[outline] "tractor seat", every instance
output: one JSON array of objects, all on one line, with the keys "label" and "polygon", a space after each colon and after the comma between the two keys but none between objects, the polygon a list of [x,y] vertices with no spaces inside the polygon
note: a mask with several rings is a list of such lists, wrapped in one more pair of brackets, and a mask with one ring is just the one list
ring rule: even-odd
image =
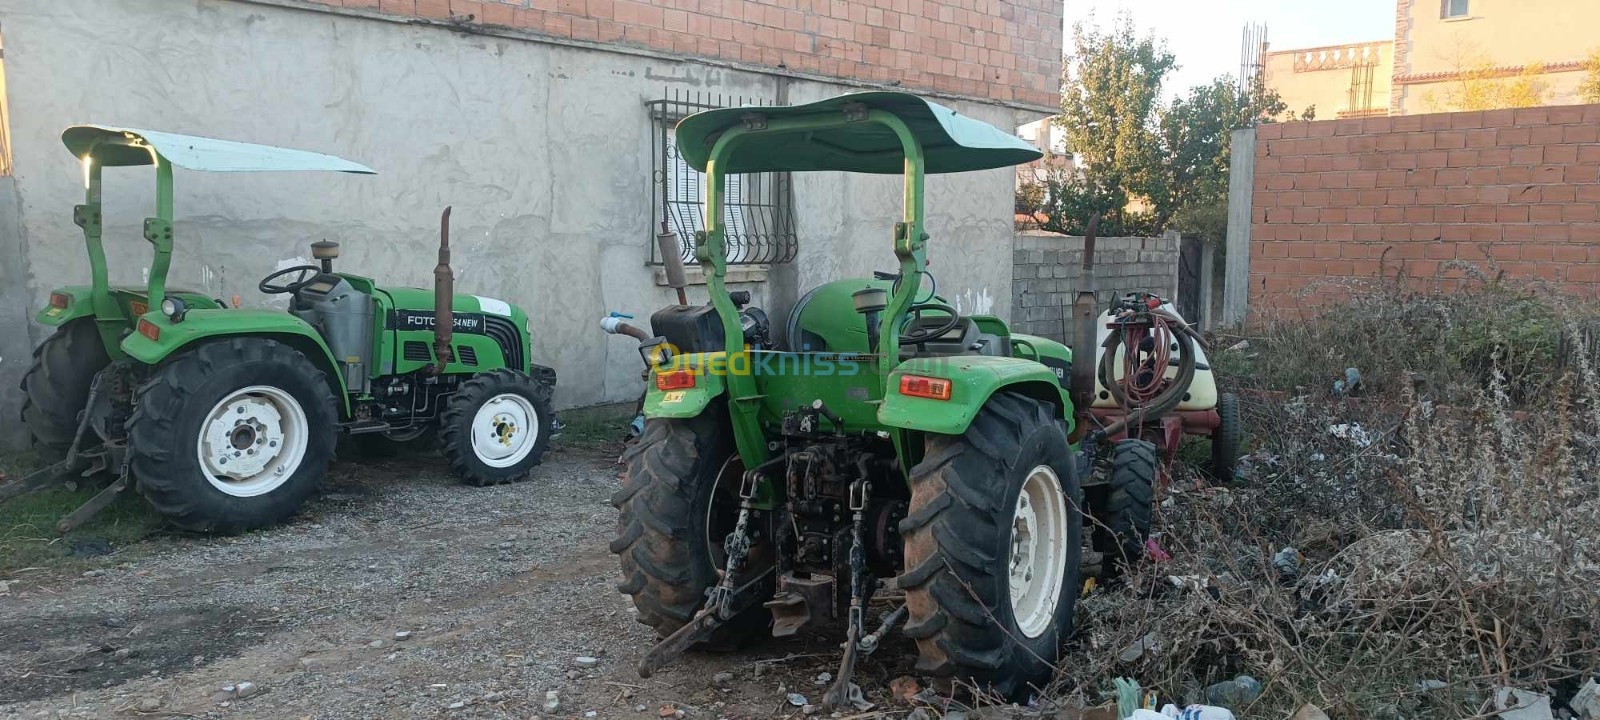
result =
[{"label": "tractor seat", "polygon": [[[936,356],[971,355],[984,355],[1010,357],[1012,353],[1009,338],[982,331],[971,318],[961,316],[956,326],[941,335],[918,344],[902,344],[901,349],[902,359]],[[923,317],[914,321],[913,327],[937,327],[948,321],[946,317]]]}]

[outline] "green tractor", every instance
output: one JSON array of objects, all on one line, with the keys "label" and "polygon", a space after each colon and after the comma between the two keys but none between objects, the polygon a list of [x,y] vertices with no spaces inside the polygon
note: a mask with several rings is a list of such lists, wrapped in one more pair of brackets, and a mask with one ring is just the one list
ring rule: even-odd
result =
[{"label": "green tractor", "polygon": [[[204,171],[331,171],[372,175],[367,166],[317,153],[142,130],[78,125],[63,132],[64,145],[82,162],[87,200],[74,208],[74,222],[84,230],[92,283],[55,289],[35,320],[56,330],[38,349],[25,379],[22,415],[45,468],[0,489],[0,501],[80,471],[86,478],[107,471],[113,482],[57,525],[68,532],[132,485],[175,524],[189,530],[233,532],[275,524],[294,514],[323,479],[341,433],[399,445],[435,435],[451,469],[464,483],[486,486],[523,479],[540,460],[552,434],[554,370],[531,363],[526,312],[502,300],[453,293],[448,244],[448,207],[441,221],[441,242],[434,290],[386,287],[367,277],[332,270],[339,244],[325,240],[310,244],[316,263],[282,268],[259,281],[261,293],[290,295],[288,311],[245,309],[200,292],[166,288],[173,246],[173,167]],[[152,165],[156,172],[156,215],[144,221],[143,236],[155,249],[146,287],[112,287],[102,244],[102,168]]]},{"label": "green tractor", "polygon": [[[866,91],[799,106],[720,109],[692,115],[676,126],[677,146],[688,164],[706,173],[706,228],[692,239],[711,302],[669,306],[655,313],[642,351],[652,367],[642,436],[626,455],[626,483],[612,500],[621,513],[612,551],[620,556],[623,593],[631,596],[640,619],[663,638],[639,664],[645,677],[687,649],[734,642],[759,631],[789,637],[807,625],[844,623],[844,658],[823,707],[838,708],[849,698],[855,661],[899,623],[919,647],[918,670],[933,676],[976,681],[1014,698],[1044,684],[1072,625],[1083,565],[1086,515],[1098,526],[1148,532],[1152,472],[1116,475],[1125,487],[1109,488],[1106,430],[1080,431],[1095,386],[1062,342],[1010,332],[998,316],[962,314],[932,291],[924,205],[924,175],[1008,167],[1040,157],[1036,150],[1010,134],[913,95]],[[842,171],[904,175],[903,215],[891,230],[898,271],[826,283],[803,296],[788,317],[780,347],[765,339],[765,319],[727,290],[722,195],[729,174],[772,171]],[[867,626],[867,608],[879,590],[892,605],[875,628]],[[1074,311],[1094,318],[1092,294]]]}]

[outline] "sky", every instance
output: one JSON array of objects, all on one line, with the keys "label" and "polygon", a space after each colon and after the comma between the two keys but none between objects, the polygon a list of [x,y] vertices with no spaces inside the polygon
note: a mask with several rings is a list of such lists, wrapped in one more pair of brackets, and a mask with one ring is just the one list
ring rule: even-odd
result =
[{"label": "sky", "polygon": [[1334,2],[1315,0],[1064,0],[1067,36],[1063,46],[1070,52],[1072,24],[1093,17],[1100,25],[1107,25],[1121,10],[1130,13],[1136,26],[1164,38],[1181,66],[1170,79],[1165,90],[1169,96],[1225,73],[1238,75],[1242,29],[1247,22],[1266,24],[1268,42],[1273,50],[1387,39],[1393,39],[1396,0],[1338,0]]}]

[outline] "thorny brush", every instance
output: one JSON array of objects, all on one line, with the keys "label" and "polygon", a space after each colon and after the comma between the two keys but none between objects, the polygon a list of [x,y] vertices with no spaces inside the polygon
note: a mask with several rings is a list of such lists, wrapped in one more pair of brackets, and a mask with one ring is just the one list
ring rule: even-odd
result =
[{"label": "thorny brush", "polygon": [[[1115,587],[1096,591],[1079,603],[1079,628],[1049,696],[1100,702],[1112,676],[1130,677],[1177,703],[1205,702],[1203,687],[1245,673],[1260,679],[1265,692],[1251,706],[1231,708],[1242,718],[1284,718],[1305,702],[1321,706],[1335,719],[1488,717],[1495,687],[1515,687],[1553,695],[1557,707],[1600,669],[1600,357],[1582,343],[1567,343],[1557,357],[1557,334],[1582,337],[1583,321],[1572,307],[1493,282],[1455,295],[1377,293],[1358,297],[1307,320],[1256,328],[1251,363],[1233,363],[1256,378],[1219,377],[1223,388],[1300,376],[1305,380],[1263,389],[1290,391],[1288,396],[1247,395],[1246,431],[1255,440],[1241,480],[1220,488],[1181,482],[1165,492],[1156,527],[1171,561],[1134,567]],[[1328,386],[1350,360],[1360,354],[1368,392],[1362,400],[1330,400]],[[1303,557],[1298,570],[1285,575],[1272,562],[1282,547],[1295,547]],[[1125,662],[1118,655],[1144,638],[1156,646]]]}]

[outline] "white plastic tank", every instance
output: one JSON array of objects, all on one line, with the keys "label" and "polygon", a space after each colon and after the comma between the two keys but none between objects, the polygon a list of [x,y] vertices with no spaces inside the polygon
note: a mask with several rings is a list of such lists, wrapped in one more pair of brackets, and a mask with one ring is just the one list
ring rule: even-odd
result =
[{"label": "white plastic tank", "polygon": [[[1218,393],[1213,373],[1203,348],[1196,345],[1196,371],[1186,397],[1176,409],[1181,411],[1214,409],[1217,403]],[[1103,345],[1111,333],[1110,325],[1114,319],[1108,309],[1097,318],[1096,369],[1104,352]],[[1093,408],[1116,408],[1117,403],[1099,380],[1097,369],[1096,376],[1096,391]],[[1178,345],[1174,342],[1172,356],[1165,378],[1176,377],[1181,356]],[[1120,345],[1116,349],[1116,361],[1117,379],[1121,378],[1121,360],[1123,351]],[[1165,303],[1160,307],[1175,316],[1182,317],[1171,303]]]}]

